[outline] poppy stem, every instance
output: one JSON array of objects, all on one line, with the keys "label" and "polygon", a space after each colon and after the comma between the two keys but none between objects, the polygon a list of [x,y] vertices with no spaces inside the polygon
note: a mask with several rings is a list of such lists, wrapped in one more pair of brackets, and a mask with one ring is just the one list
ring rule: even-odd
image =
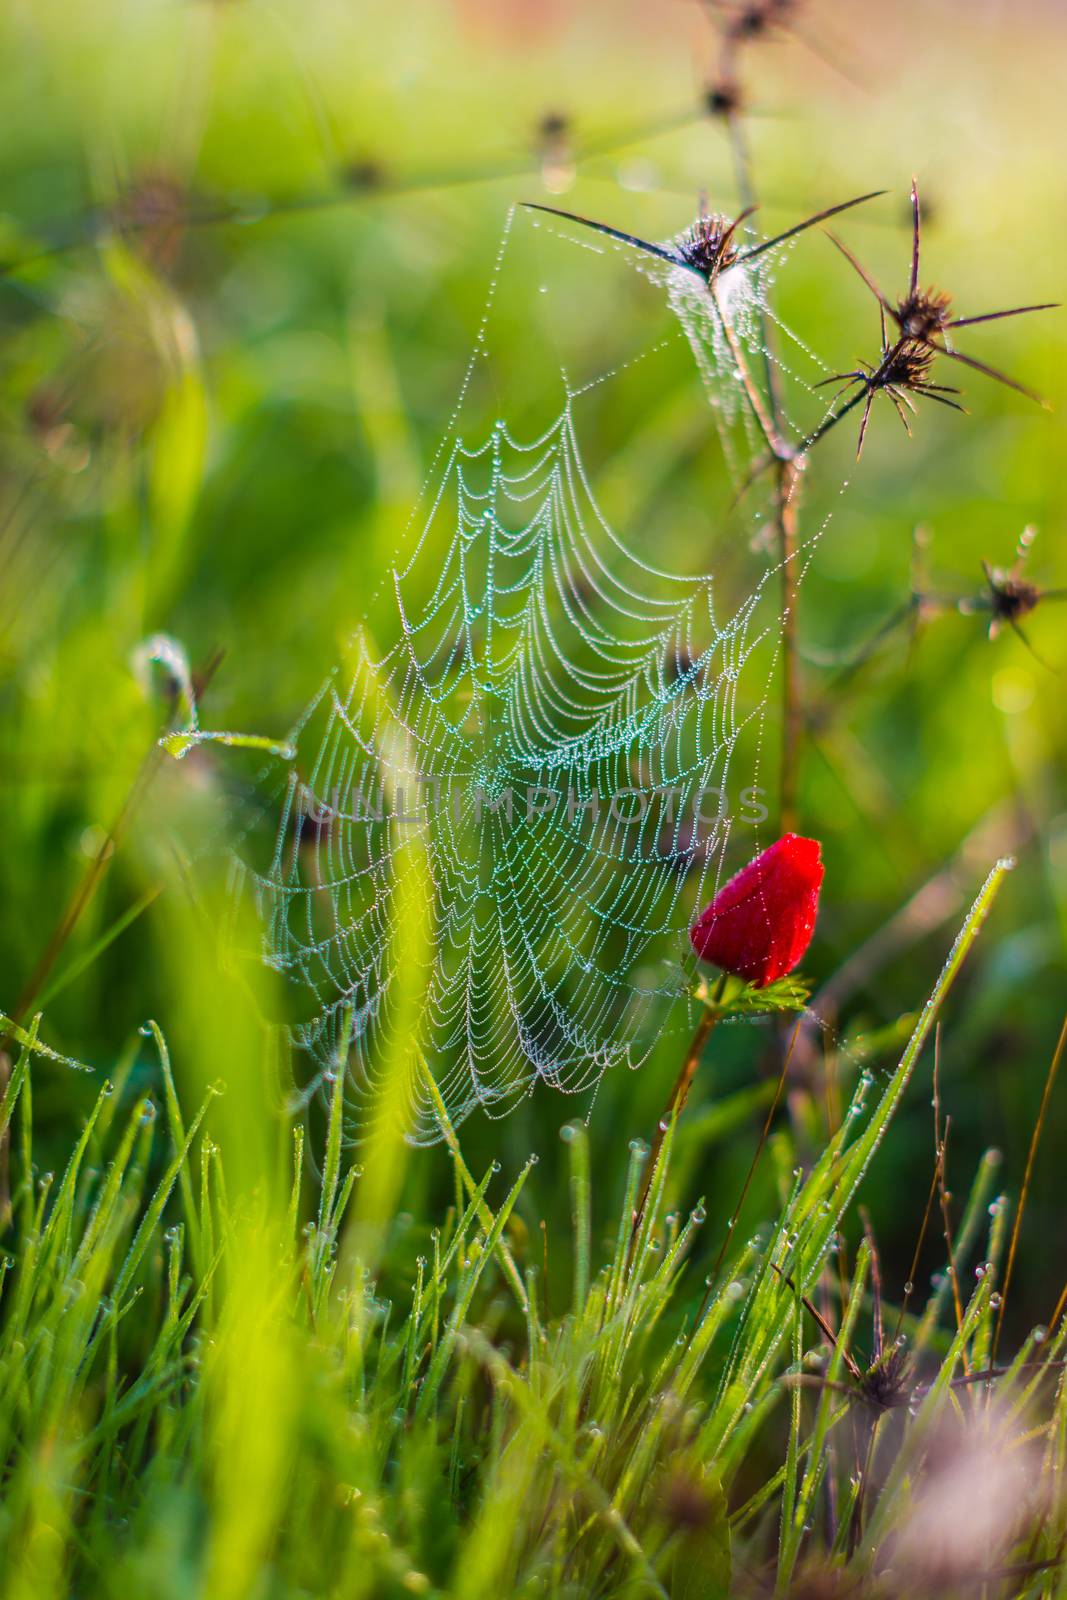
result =
[{"label": "poppy stem", "polygon": [[633,1217],[629,1250],[631,1257],[639,1229],[644,1216],[653,1179],[658,1166],[665,1137],[673,1119],[677,1119],[684,1108],[708,1038],[720,1015],[718,1005],[724,992],[727,975],[723,972],[711,997],[705,1001],[703,1012],[691,1039],[664,1111],[657,1124]]}]

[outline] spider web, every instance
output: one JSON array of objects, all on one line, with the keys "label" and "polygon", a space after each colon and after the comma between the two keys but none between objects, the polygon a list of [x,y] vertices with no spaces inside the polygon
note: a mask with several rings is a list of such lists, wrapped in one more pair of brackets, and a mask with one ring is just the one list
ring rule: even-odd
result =
[{"label": "spider web", "polygon": [[[487,336],[511,220],[458,404],[381,595],[392,627],[360,625],[347,654],[289,738],[296,757],[288,776],[268,866],[251,875],[263,932],[262,959],[287,982],[295,1017],[285,1027],[302,1096],[345,1073],[350,1132],[361,1135],[387,1093],[412,1142],[441,1137],[440,1100],[454,1126],[475,1108],[501,1118],[541,1082],[568,1094],[594,1091],[607,1068],[641,1065],[691,988],[686,928],[716,883],[740,781],[731,771],[743,728],[755,726],[757,753],[782,619],[770,604],[772,565],[738,605],[720,607],[712,575],[664,571],[629,544],[601,512],[580,445],[578,414],[588,393],[666,346],[664,339],[582,384],[563,379],[564,405],[545,427],[525,435],[500,418],[471,432],[464,409],[479,364],[494,362]],[[755,452],[732,358],[690,288],[670,280],[667,296],[698,362],[734,470]],[[747,664],[769,642],[771,655],[760,690],[745,705],[739,695]],[[750,282],[737,324],[746,347],[762,354]],[[415,1028],[403,1001],[415,976],[421,997]],[[403,1107],[396,1106],[396,1056],[404,1056]],[[414,925],[427,934],[421,945],[396,936]]]}]

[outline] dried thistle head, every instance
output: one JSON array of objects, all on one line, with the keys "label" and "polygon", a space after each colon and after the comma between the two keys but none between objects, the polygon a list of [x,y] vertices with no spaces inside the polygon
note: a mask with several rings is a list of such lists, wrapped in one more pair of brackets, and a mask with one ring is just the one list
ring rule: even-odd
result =
[{"label": "dried thistle head", "polygon": [[374,191],[384,187],[386,180],[386,172],[380,161],[374,157],[365,155],[356,157],[347,162],[342,171],[342,180],[347,188],[358,191]]},{"label": "dried thistle head", "polygon": [[534,202],[523,202],[524,208],[548,214],[583,226],[666,263],[692,273],[712,287],[720,274],[733,266],[742,266],[756,260],[785,242],[832,216],[877,197],[881,190],[858,196],[825,209],[765,240],[742,247],[737,241],[738,230],[756,208],[752,205],[732,219],[717,213],[709,214],[704,210],[675,244],[660,244],[572,212]]},{"label": "dried thistle head", "polygon": [[569,135],[571,128],[571,122],[567,114],[560,111],[550,110],[541,115],[537,125],[537,132],[538,140],[542,143],[551,143],[562,140]]},{"label": "dried thistle head", "polygon": [[822,382],[842,384],[844,392],[858,385],[852,397],[829,417],[807,442],[807,448],[862,400],[864,404],[857,446],[857,460],[862,454],[875,395],[883,392],[890,399],[909,435],[911,430],[908,414],[916,411],[912,396],[933,400],[960,411],[964,409],[953,397],[959,390],[932,382],[932,367],[939,349],[928,341],[902,337],[891,343],[887,336],[884,310],[882,316],[882,354],[877,366],[866,362],[856,371],[834,375]]},{"label": "dried thistle head", "polygon": [[[877,300],[882,321],[882,362],[865,376],[861,373],[844,375],[869,386],[861,431],[860,448],[869,416],[872,392],[880,388],[889,393],[900,412],[899,391],[916,393],[954,405],[943,397],[956,391],[929,382],[929,364],[936,355],[956,361],[1043,404],[1038,396],[1014,379],[953,347],[952,336],[956,329],[1052,308],[1052,303],[1029,305],[968,317],[952,316],[952,295],[937,288],[920,288],[922,214],[917,184],[913,181],[911,192],[912,216],[912,247],[907,291],[894,302],[886,296],[873,278],[839,239],[829,236]],[[857,396],[817,432],[819,437],[862,396]],[[897,328],[897,338],[892,345],[887,336],[887,317]],[[919,353],[922,349],[930,353],[925,369]]]},{"label": "dried thistle head", "polygon": [[563,193],[571,186],[576,172],[571,141],[572,125],[570,117],[560,110],[548,110],[538,120],[535,135],[535,150],[541,165],[542,183],[552,193]]},{"label": "dried thistle head", "polygon": [[1050,667],[1034,648],[1021,625],[1021,621],[1046,602],[1061,602],[1067,599],[1067,588],[1042,588],[1024,575],[1026,562],[1036,534],[1035,527],[1027,526],[1019,538],[1014,561],[1010,568],[995,567],[985,560],[981,563],[986,581],[986,589],[978,594],[959,597],[954,604],[963,615],[985,614],[989,617],[988,637],[995,639],[1005,626],[1011,628],[1031,655],[1044,667]]},{"label": "dried thistle head", "polygon": [[[864,1227],[869,1251],[872,1295],[872,1356],[864,1367],[844,1345],[821,1312],[807,1296],[801,1295],[801,1302],[842,1361],[847,1374],[847,1381],[840,1383],[817,1378],[793,1377],[794,1382],[812,1381],[818,1386],[828,1387],[861,1404],[876,1417],[908,1404],[915,1391],[913,1364],[903,1337],[899,1335],[888,1343],[885,1336],[880,1259],[870,1221],[863,1212]],[[776,1267],[785,1282],[791,1283],[790,1279]]]},{"label": "dried thistle head", "polygon": [[910,1356],[903,1341],[896,1341],[876,1358],[854,1379],[857,1395],[872,1412],[880,1414],[905,1405],[910,1400],[913,1388],[913,1368]]},{"label": "dried thistle head", "polygon": [[925,290],[916,289],[899,299],[893,315],[904,337],[927,342],[943,336],[952,323],[951,312],[952,298],[949,293],[935,289]]},{"label": "dried thistle head", "polygon": [[683,235],[678,245],[678,253],[683,264],[710,282],[737,262],[739,250],[736,240],[736,231],[742,216],[732,221],[720,214],[701,215]]},{"label": "dried thistle head", "polygon": [[730,77],[722,76],[708,86],[704,93],[704,108],[709,116],[728,118],[737,114],[744,105],[743,92],[737,81]]},{"label": "dried thistle head", "polygon": [[883,358],[877,367],[871,369],[870,383],[886,391],[895,388],[908,392],[920,392],[928,386],[935,353],[928,344],[918,340],[909,340],[896,343],[883,353]]},{"label": "dried thistle head", "polygon": [[990,567],[988,563],[982,562],[990,592],[990,636],[995,637],[1001,624],[1014,625],[1035,609],[1042,598],[1042,592],[1036,585],[1012,572]]},{"label": "dried thistle head", "polygon": [[[817,1387],[828,1387],[860,1406],[875,1418],[908,1405],[916,1393],[914,1366],[903,1340],[899,1339],[887,1347],[879,1349],[879,1328],[875,1327],[875,1354],[866,1366],[861,1365],[849,1351],[841,1351],[848,1381],[837,1383],[817,1377],[794,1377],[792,1381],[810,1383]],[[836,1345],[837,1338],[813,1305],[805,1297],[804,1306],[818,1322],[825,1335]]]},{"label": "dried thistle head", "polygon": [[728,38],[739,41],[758,39],[778,29],[787,28],[795,19],[801,8],[802,0],[747,0],[729,14],[724,23],[724,31]]},{"label": "dried thistle head", "polygon": [[1049,670],[1056,671],[1035,649],[1021,625],[1022,620],[1044,602],[1061,602],[1067,599],[1067,588],[1043,589],[1024,576],[1025,563],[1036,534],[1035,527],[1027,526],[1019,538],[1015,559],[1010,569],[995,567],[983,560],[982,564],[987,586],[986,592],[976,597],[967,597],[957,603],[963,613],[985,612],[989,614],[989,638],[994,640],[1005,626],[1015,632],[1026,649],[1038,663]]}]

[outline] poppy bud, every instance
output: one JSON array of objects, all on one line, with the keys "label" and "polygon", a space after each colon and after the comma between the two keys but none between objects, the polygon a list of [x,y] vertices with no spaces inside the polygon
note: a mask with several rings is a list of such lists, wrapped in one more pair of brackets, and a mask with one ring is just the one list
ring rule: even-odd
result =
[{"label": "poppy bud", "polygon": [[793,971],[807,950],[814,930],[820,888],[824,875],[819,842],[788,833],[760,854],[723,886],[690,929],[690,940],[699,958],[762,988]]}]

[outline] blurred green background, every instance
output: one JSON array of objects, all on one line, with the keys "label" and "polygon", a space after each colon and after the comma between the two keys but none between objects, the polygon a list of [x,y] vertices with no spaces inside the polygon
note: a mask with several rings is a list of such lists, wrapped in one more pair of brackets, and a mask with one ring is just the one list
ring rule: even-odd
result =
[{"label": "blurred green background", "polygon": [[[739,208],[729,144],[702,99],[717,70],[710,10],[687,0],[435,0],[431,4],[6,2],[0,14],[0,74],[9,135],[0,154],[0,783],[4,799],[0,1007],[10,1012],[117,817],[167,711],[167,684],[133,672],[137,646],[157,629],[179,638],[197,668],[219,659],[204,698],[204,725],[282,737],[336,660],[396,544],[455,401],[511,203],[541,198],[658,239],[687,224],[702,190],[727,213]],[[860,672],[837,674],[912,591],[914,528],[923,526],[930,592],[954,598],[983,592],[982,559],[1007,567],[1026,523],[1039,529],[1027,575],[1045,589],[1067,585],[1062,498],[1065,317],[1055,313],[975,330],[965,345],[1048,396],[1053,413],[967,373],[968,417],[925,406],[911,442],[881,405],[860,467],[848,427],[814,456],[805,487],[805,528],[834,513],[802,592],[801,632],[812,727],[803,763],[801,825],[823,840],[828,877],[817,938],[805,966],[818,986],[871,938],[879,941],[842,993],[839,1022],[850,1042],[888,1028],[921,1005],[965,908],[997,854],[1015,852],[1020,862],[944,1022],[943,1088],[960,1188],[987,1144],[1004,1150],[1004,1186],[1015,1191],[1064,1000],[1067,849],[1064,607],[1049,599],[1024,624],[1040,662],[1009,630],[990,642],[984,618],[948,611],[892,632]],[[890,189],[841,229],[886,287],[903,284],[912,173],[927,201],[925,277],[952,289],[964,314],[1061,296],[1067,201],[1059,165],[1064,20],[1052,4],[886,4],[873,10],[822,1],[743,58],[753,164],[767,232],[855,192]],[[158,768],[45,988],[45,1039],[103,1073],[150,1015],[173,1037],[180,1071],[244,1080],[227,1055],[224,990],[166,899],[182,891],[176,863],[222,837],[233,796],[247,794],[257,762],[227,749]],[[635,374],[598,390],[582,443],[607,515],[639,550],[717,575],[726,600],[740,604],[764,566],[723,468],[710,414],[679,340],[650,383]],[[671,324],[667,308],[618,257],[561,248],[518,221],[500,357],[544,404],[558,405],[558,364],[540,360],[535,290],[546,272],[580,370],[597,372]],[[786,319],[834,370],[874,351],[878,319],[865,289],[817,231],[796,247],[776,287]],[[775,1069],[773,1035],[748,1027],[721,1033],[696,1093],[684,1197],[730,1213],[760,1117],[757,1112],[707,1150],[696,1136],[721,1098]],[[931,1171],[930,1097],[916,1088],[875,1168],[868,1195],[890,1275],[905,1276]],[[609,1074],[592,1115],[593,1168],[610,1216],[629,1140],[655,1124],[681,1045],[675,1035],[639,1074]],[[567,1210],[557,1128],[585,1108],[544,1089],[504,1124],[467,1123],[471,1160],[543,1155],[527,1227]],[[1067,1135],[1067,1107],[1053,1107],[1013,1309],[1020,1326],[1049,1316],[1065,1269],[1056,1150]],[[60,1159],[92,1084],[47,1064],[37,1072],[37,1103]],[[407,1167],[412,1214],[450,1180],[443,1159],[427,1153]],[[79,971],[97,942],[129,915],[129,926]]]}]

